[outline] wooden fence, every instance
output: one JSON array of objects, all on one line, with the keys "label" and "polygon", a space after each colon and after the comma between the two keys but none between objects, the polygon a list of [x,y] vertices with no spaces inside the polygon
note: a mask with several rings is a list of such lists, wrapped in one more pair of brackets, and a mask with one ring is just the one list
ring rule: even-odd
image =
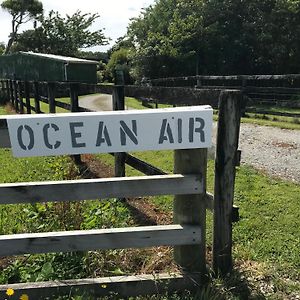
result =
[{"label": "wooden fence", "polygon": [[222,76],[192,76],[182,77],[162,78],[150,80],[149,79],[148,84],[156,87],[180,87],[202,89],[234,89],[241,90],[248,99],[246,112],[260,114],[269,114],[279,116],[285,116],[299,118],[300,114],[276,111],[273,111],[267,108],[263,109],[257,107],[257,105],[274,106],[281,107],[300,108],[300,74],[291,74],[289,75],[244,75]]},{"label": "wooden fence", "polygon": [[[241,91],[202,91],[189,95],[187,91],[181,91],[182,95],[186,94],[189,104],[214,104],[219,100],[219,119],[216,156],[214,196],[206,193],[207,149],[174,150],[174,174],[167,174],[154,167],[139,161],[124,152],[115,154],[116,168],[116,178],[60,181],[56,182],[35,182],[0,184],[0,204],[8,204],[62,201],[76,201],[100,198],[112,198],[140,197],[150,195],[174,195],[174,225],[127,228],[121,228],[81,231],[38,233],[7,235],[0,236],[0,256],[19,255],[27,253],[41,253],[148,247],[167,245],[174,247],[174,259],[182,271],[180,274],[165,274],[70,280],[51,282],[12,284],[0,286],[0,297],[9,288],[14,289],[17,297],[22,294],[27,294],[30,299],[40,299],[66,294],[81,294],[85,292],[95,297],[105,296],[115,291],[121,297],[197,288],[201,283],[207,274],[205,253],[206,249],[206,207],[214,210],[213,268],[216,273],[226,274],[232,267],[232,224],[235,168],[238,164],[238,143],[242,97]],[[86,111],[78,106],[78,91],[79,85],[74,83],[67,85],[70,92],[70,105],[55,100],[55,83],[47,83],[47,99],[39,93],[40,83],[29,83],[2,81],[2,87],[6,96],[19,113],[41,113],[39,104],[41,100],[49,104],[49,112],[54,113],[57,106],[73,111]],[[114,110],[124,109],[124,95],[140,95],[156,97],[157,89],[114,86],[110,87],[92,86],[95,90],[113,94]],[[0,122],[0,147],[10,147],[6,117],[1,117]],[[145,176],[125,178],[125,163],[131,163],[152,176]],[[174,98],[171,89],[166,89],[164,101],[170,103]],[[32,95],[34,96],[34,106],[29,102]],[[152,175],[162,172],[164,175]],[[180,98],[176,104],[182,103]],[[101,288],[104,283],[106,288]]]}]

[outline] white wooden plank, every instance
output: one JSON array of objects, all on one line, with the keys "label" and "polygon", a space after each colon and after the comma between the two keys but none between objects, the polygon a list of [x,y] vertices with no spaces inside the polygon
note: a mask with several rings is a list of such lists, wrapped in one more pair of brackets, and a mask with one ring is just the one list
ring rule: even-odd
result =
[{"label": "white wooden plank", "polygon": [[176,149],[207,148],[211,146],[212,118],[213,111],[211,107],[207,105],[202,106],[180,107],[174,108],[150,110],[117,111],[111,112],[77,113],[11,116],[6,116],[10,138],[14,155],[19,157],[34,156],[43,156],[69,154],[100,153],[111,153],[133,151]]},{"label": "white wooden plank", "polygon": [[0,299],[4,299],[7,298],[6,292],[9,288],[14,290],[14,296],[17,300],[23,294],[27,294],[29,299],[55,299],[66,294],[69,298],[77,295],[96,298],[99,297],[111,296],[112,293],[116,295],[120,298],[135,297],[133,296],[144,295],[161,294],[184,291],[185,290],[192,290],[199,287],[199,279],[193,274],[168,273],[168,274],[146,274],[126,276],[120,276],[97,278],[93,278],[40,282],[10,284],[0,285]]},{"label": "white wooden plank", "polygon": [[163,225],[165,226],[153,226],[137,227],[89,230],[85,231],[81,230],[76,231],[60,232],[34,233],[26,234],[4,235],[0,236],[0,256],[20,255],[24,254],[57,252],[84,251],[102,249],[113,249],[136,248],[158,246],[191,245],[201,243],[201,230],[199,226]]},{"label": "white wooden plank", "polygon": [[203,181],[199,175],[160,175],[118,178],[94,179],[73,180],[63,181],[16,183],[0,184],[0,204],[32,203],[41,202],[66,201],[93,200],[92,199],[128,197],[137,197],[155,195],[199,194],[203,192]]}]

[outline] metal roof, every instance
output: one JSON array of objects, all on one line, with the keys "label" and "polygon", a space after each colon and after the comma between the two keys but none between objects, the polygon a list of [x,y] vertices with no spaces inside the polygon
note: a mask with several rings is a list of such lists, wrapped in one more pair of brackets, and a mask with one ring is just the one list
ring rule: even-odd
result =
[{"label": "metal roof", "polygon": [[58,55],[50,54],[37,53],[33,52],[26,52],[20,51],[20,53],[26,55],[31,56],[35,56],[48,59],[59,61],[63,61],[67,63],[82,64],[98,64],[98,62],[97,61],[82,59],[71,57],[62,56]]}]

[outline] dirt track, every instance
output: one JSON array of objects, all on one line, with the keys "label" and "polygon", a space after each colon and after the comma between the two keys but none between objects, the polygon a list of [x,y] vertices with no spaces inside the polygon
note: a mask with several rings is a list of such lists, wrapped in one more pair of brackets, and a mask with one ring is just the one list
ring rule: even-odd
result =
[{"label": "dirt track", "polygon": [[[242,164],[249,164],[258,169],[262,170],[272,176],[290,180],[300,184],[300,131],[294,130],[289,130],[272,127],[254,125],[252,124],[243,123],[241,125],[239,149],[242,150]],[[112,101],[110,95],[94,95],[90,96],[87,96],[80,99],[80,105],[93,110],[112,110]],[[213,140],[215,140],[216,126],[215,124],[214,132],[214,136]],[[213,156],[214,148],[210,150],[211,156]]]},{"label": "dirt track", "polygon": [[79,103],[81,107],[87,108],[91,110],[98,111],[108,111],[112,110],[112,96],[110,95],[102,94],[100,94],[95,95],[90,95],[82,97],[79,99]]}]

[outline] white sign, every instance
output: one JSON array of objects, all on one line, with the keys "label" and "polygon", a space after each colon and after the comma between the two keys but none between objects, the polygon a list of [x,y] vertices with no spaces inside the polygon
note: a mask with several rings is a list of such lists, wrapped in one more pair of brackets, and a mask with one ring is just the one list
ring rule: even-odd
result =
[{"label": "white sign", "polygon": [[68,154],[99,153],[120,152],[150,150],[206,148],[211,147],[212,118],[213,112],[211,106],[195,106],[193,107],[186,107],[162,109],[85,113],[50,114],[36,115],[21,115],[7,116],[9,134],[14,156],[22,157],[35,156],[46,156]]}]

